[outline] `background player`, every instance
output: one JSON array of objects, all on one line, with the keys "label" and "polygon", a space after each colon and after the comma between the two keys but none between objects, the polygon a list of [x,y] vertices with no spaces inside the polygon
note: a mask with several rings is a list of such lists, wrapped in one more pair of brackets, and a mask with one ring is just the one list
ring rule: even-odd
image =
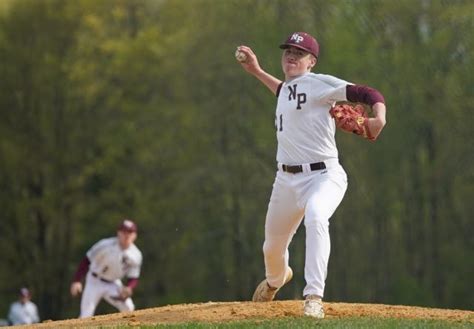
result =
[{"label": "background player", "polygon": [[36,304],[31,301],[31,292],[26,288],[21,288],[19,292],[19,296],[18,301],[11,303],[8,315],[8,320],[9,324],[14,325],[31,324],[38,323],[40,320]]},{"label": "background player", "polygon": [[319,45],[314,37],[304,32],[297,32],[290,35],[280,47],[283,51],[281,63],[285,79],[284,83],[263,70],[251,48],[239,45],[238,50],[246,55],[240,57],[242,67],[266,86],[277,96],[276,123],[278,145],[277,154],[278,169],[268,207],[265,225],[265,241],[263,247],[266,277],[257,287],[253,296],[254,301],[272,301],[278,290],[292,278],[292,269],[288,266],[289,260],[288,247],[301,221],[305,217],[306,237],[305,276],[306,284],[303,293],[305,297],[304,314],[318,318],[324,318],[322,299],[324,292],[330,249],[329,220],[342,200],[347,187],[347,175],[338,160],[338,152],[335,140],[335,124],[329,113],[330,108],[338,101],[360,102],[371,106],[376,117],[369,119],[369,128],[374,137],[378,136],[385,124],[385,114],[386,110],[383,96],[375,89],[364,86],[359,86],[329,75],[310,73],[318,61]]},{"label": "background player", "polygon": [[[79,265],[70,288],[71,295],[75,296],[82,292],[83,287],[81,282],[84,276],[86,276],[85,288],[82,294],[80,316],[81,318],[93,316],[97,306],[102,298],[115,307],[120,311],[132,311],[136,308],[131,298],[134,288],[137,286],[142,262],[142,253],[134,243],[137,237],[137,227],[135,223],[129,219],[125,219],[120,224],[117,231],[117,236],[100,240],[90,248],[86,255]],[[123,286],[122,279],[127,278],[127,283]]]}]

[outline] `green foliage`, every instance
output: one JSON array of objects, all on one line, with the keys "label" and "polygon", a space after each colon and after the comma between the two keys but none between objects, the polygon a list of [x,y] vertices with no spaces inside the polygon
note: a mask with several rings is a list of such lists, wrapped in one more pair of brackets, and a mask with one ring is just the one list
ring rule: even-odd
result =
[{"label": "green foliage", "polygon": [[[384,93],[388,107],[388,125],[374,145],[345,134],[337,135],[341,158],[349,176],[349,192],[332,220],[332,251],[326,293],[329,300],[401,303],[472,309],[472,279],[474,274],[473,205],[474,182],[471,123],[468,119],[474,109],[472,14],[472,1],[318,1],[104,0],[100,1],[12,0],[0,4],[0,204],[1,208],[0,255],[4,265],[0,271],[0,310],[6,311],[19,286],[30,285],[43,317],[56,319],[76,316],[79,302],[68,295],[69,280],[87,249],[99,239],[113,234],[121,217],[133,217],[141,229],[137,243],[145,255],[142,277],[134,299],[139,308],[173,303],[214,300],[248,300],[257,282],[263,278],[262,242],[264,217],[275,170],[274,97],[239,67],[232,55],[237,45],[248,44],[255,50],[262,66],[276,76],[281,76],[279,44],[291,31],[306,30],[316,35],[322,47],[317,71],[375,87]],[[303,286],[304,234],[300,228],[291,246],[291,260],[296,276],[291,286],[282,290],[281,298],[299,297]]]}]

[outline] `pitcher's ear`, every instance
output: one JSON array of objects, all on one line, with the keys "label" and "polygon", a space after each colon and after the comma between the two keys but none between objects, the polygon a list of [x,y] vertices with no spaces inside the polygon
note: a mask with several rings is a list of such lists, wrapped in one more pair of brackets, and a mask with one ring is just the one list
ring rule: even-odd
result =
[{"label": "pitcher's ear", "polygon": [[317,58],[313,55],[311,55],[311,62],[308,68],[310,70],[316,66],[317,62]]}]

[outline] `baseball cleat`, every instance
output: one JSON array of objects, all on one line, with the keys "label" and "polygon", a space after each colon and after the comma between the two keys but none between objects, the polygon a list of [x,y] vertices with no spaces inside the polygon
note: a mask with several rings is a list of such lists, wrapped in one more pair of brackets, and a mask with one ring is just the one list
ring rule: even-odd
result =
[{"label": "baseball cleat", "polygon": [[[267,302],[272,301],[275,297],[276,293],[278,292],[281,287],[279,288],[275,288],[270,286],[265,279],[258,285],[253,295],[252,300],[254,302]],[[291,268],[289,267],[288,266],[285,281],[283,285],[287,283],[291,280],[293,276],[293,272]]]},{"label": "baseball cleat", "polygon": [[309,295],[305,297],[304,306],[304,314],[305,316],[309,316],[320,319],[324,318],[325,315],[324,312],[322,301],[320,297],[313,295]]}]

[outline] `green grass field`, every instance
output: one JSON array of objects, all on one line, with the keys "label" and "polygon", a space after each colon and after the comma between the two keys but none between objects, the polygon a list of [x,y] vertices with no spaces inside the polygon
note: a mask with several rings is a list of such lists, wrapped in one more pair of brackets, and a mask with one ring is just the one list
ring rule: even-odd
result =
[{"label": "green grass field", "polygon": [[431,328],[444,328],[448,329],[455,328],[474,328],[474,319],[470,322],[459,322],[435,320],[392,319],[378,318],[330,318],[322,320],[318,320],[302,317],[259,321],[257,320],[238,322],[234,322],[222,324],[210,324],[194,323],[170,325],[159,325],[140,328],[195,328],[199,329],[210,328],[287,328],[344,328],[350,329],[357,328],[381,328],[385,329],[392,328],[414,328],[418,329]]}]

